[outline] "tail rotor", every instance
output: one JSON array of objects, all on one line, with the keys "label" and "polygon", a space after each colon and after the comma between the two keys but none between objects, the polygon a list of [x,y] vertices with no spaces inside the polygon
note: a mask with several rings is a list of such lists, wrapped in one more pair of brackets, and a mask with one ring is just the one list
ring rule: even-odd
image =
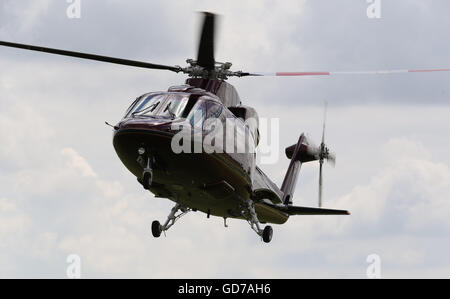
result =
[{"label": "tail rotor", "polygon": [[323,175],[322,173],[324,160],[326,160],[334,166],[335,164],[336,158],[334,154],[330,152],[328,148],[325,144],[325,136],[326,122],[327,106],[327,102],[325,102],[324,109],[323,125],[322,136],[321,142],[318,155],[319,161],[319,179],[318,202],[318,206],[322,208],[322,199],[323,179]]}]

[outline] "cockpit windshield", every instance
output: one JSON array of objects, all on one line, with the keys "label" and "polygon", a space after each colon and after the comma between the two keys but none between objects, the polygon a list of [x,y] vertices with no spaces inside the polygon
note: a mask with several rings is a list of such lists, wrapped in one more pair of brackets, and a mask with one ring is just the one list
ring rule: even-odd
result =
[{"label": "cockpit windshield", "polygon": [[[188,103],[189,99],[188,95],[178,94],[151,94],[142,97],[135,101],[131,106],[127,112],[125,118],[129,117],[144,116],[161,117],[165,117],[175,119],[175,118],[184,117],[185,109]],[[186,111],[187,113],[190,111]]]},{"label": "cockpit windshield", "polygon": [[177,118],[182,117],[183,113],[188,102],[188,98],[187,96],[179,95],[169,95],[167,99],[161,107],[157,114],[158,116],[169,117],[174,119]]},{"label": "cockpit windshield", "polygon": [[150,95],[141,97],[133,103],[128,111],[125,116],[126,117],[133,117],[137,115],[153,115],[161,102],[165,99],[165,95],[159,94],[152,94]]}]

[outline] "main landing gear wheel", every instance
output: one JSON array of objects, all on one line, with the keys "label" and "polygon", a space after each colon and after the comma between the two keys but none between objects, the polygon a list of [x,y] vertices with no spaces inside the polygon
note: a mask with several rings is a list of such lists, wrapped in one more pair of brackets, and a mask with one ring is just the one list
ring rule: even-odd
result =
[{"label": "main landing gear wheel", "polygon": [[[190,208],[186,208],[178,203],[171,209],[171,211],[166,221],[162,226],[159,221],[156,221],[156,220],[152,222],[152,233],[155,238],[158,238],[161,234],[161,233],[166,231],[180,218],[191,210]],[[181,211],[182,212],[177,215],[175,214],[179,211]]]},{"label": "main landing gear wheel", "polygon": [[263,241],[266,243],[269,243],[272,239],[273,234],[273,230],[271,226],[266,226],[263,231],[262,234]]},{"label": "main landing gear wheel", "polygon": [[153,237],[157,238],[160,237],[162,231],[160,222],[155,220],[155,221],[152,222],[152,233]]},{"label": "main landing gear wheel", "polygon": [[[273,230],[271,226],[267,226],[263,229],[261,229],[259,220],[256,213],[253,201],[249,199],[249,200],[246,201],[246,208],[244,205],[244,208],[242,212],[242,216],[248,221],[252,229],[256,232],[258,236],[262,237],[262,238],[265,243],[269,243],[271,241],[273,234]],[[245,209],[247,210],[248,214],[245,213]]]}]

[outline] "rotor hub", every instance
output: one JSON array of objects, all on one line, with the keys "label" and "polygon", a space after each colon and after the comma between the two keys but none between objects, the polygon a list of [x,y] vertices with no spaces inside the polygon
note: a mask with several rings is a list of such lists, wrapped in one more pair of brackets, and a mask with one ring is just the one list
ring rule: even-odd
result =
[{"label": "rotor hub", "polygon": [[198,64],[197,60],[191,59],[187,59],[186,61],[189,66],[183,68],[179,66],[175,66],[178,68],[178,72],[186,73],[189,77],[195,78],[214,79],[220,79],[225,80],[233,76],[239,77],[244,76],[248,73],[244,73],[241,71],[231,71],[230,69],[233,63],[229,62],[221,63],[223,62],[214,62],[214,69],[208,69]]}]

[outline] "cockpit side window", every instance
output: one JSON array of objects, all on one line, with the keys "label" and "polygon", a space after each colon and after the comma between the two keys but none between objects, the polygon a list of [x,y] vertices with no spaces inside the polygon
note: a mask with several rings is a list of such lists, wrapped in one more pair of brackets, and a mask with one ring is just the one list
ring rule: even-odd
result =
[{"label": "cockpit side window", "polygon": [[193,108],[191,110],[187,118],[190,123],[192,127],[201,128],[203,127],[203,122],[206,116],[206,105],[204,101],[200,100],[198,101],[197,101]]},{"label": "cockpit side window", "polygon": [[127,110],[126,110],[124,118],[129,117],[129,115],[132,109],[134,109],[134,108],[139,101],[140,101],[141,97],[137,97],[139,98],[136,98],[136,100],[134,100]]},{"label": "cockpit side window", "polygon": [[191,96],[188,101],[184,110],[181,116],[183,118],[187,118],[192,109],[196,103],[198,99],[197,97],[193,97]]},{"label": "cockpit side window", "polygon": [[222,105],[219,104],[213,101],[207,101],[207,114],[206,118],[208,119],[211,118],[215,118],[219,119],[221,117],[222,111]]}]

